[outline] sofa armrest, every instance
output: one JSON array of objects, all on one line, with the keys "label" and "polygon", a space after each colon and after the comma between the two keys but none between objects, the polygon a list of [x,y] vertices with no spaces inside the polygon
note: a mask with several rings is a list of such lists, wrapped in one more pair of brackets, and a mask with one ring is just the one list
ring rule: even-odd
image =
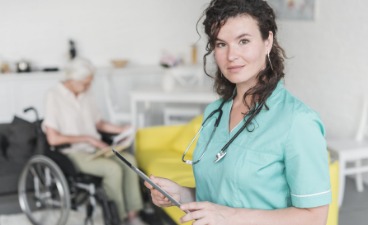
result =
[{"label": "sofa armrest", "polygon": [[158,126],[139,129],[136,134],[135,143],[135,154],[137,161],[138,165],[142,170],[147,172],[147,168],[157,159],[163,157],[167,157],[167,154],[171,154],[172,152],[170,147],[174,139],[179,133],[182,129],[183,126],[179,125],[173,126]]},{"label": "sofa armrest", "polygon": [[339,168],[338,161],[335,161],[330,163],[329,167],[331,184],[332,200],[332,201],[329,207],[329,212],[328,216],[327,225],[337,225],[338,223],[338,216],[339,212],[338,201],[339,182],[338,178],[339,172]]},{"label": "sofa armrest", "polygon": [[173,139],[179,132],[183,127],[183,125],[174,125],[170,126],[158,126],[139,129],[136,134],[135,143],[136,152],[145,151],[159,151],[163,149],[167,149],[168,147],[171,143]]}]

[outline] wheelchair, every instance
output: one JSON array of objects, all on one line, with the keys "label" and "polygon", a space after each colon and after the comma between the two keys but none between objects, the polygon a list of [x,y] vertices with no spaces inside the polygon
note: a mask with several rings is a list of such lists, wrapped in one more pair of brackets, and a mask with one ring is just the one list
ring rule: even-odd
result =
[{"label": "wheelchair", "polygon": [[71,210],[76,210],[84,204],[86,205],[86,216],[84,221],[84,225],[93,224],[93,212],[98,202],[101,206],[105,225],[111,225],[120,224],[119,216],[115,205],[113,201],[109,201],[102,187],[102,178],[79,172],[70,159],[66,156],[58,151],[58,148],[49,146],[41,127],[41,121],[35,108],[29,107],[23,112],[33,111],[37,117],[35,123],[37,137],[36,146],[37,153],[31,157],[24,167],[20,176],[18,184],[18,198],[21,209],[26,215],[33,225],[64,225],[67,223],[69,216]]}]

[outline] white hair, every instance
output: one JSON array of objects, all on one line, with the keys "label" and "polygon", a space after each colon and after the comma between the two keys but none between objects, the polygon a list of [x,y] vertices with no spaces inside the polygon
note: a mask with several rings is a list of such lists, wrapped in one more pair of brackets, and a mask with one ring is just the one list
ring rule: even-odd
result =
[{"label": "white hair", "polygon": [[65,80],[81,80],[93,74],[95,70],[94,66],[92,64],[89,60],[82,58],[76,58],[71,61],[68,64],[65,69]]}]

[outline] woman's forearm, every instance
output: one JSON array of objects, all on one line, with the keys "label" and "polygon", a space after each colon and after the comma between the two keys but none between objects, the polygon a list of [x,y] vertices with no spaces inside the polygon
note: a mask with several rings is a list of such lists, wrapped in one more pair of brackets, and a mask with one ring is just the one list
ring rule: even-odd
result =
[{"label": "woman's forearm", "polygon": [[328,205],[314,208],[298,208],[292,207],[284,209],[272,210],[260,210],[238,209],[234,209],[233,216],[229,217],[230,224],[235,225],[266,225],[270,224],[275,225],[326,225],[327,218],[328,212]]},{"label": "woman's forearm", "polygon": [[123,132],[124,130],[129,128],[129,126],[119,126],[108,122],[103,120],[102,120],[96,124],[96,126],[97,130],[102,131],[108,133],[117,134]]},{"label": "woman's forearm", "polygon": [[84,142],[88,142],[88,138],[89,137],[80,135],[78,136],[70,136],[61,134],[61,133],[54,129],[47,127],[46,128],[46,134],[47,140],[50,145],[55,146],[59,145],[77,143]]},{"label": "woman's forearm", "polygon": [[54,146],[66,144],[71,144],[75,143],[88,142],[88,138],[85,136],[74,136],[60,135],[56,135],[58,136],[48,137],[48,141],[50,145]]}]

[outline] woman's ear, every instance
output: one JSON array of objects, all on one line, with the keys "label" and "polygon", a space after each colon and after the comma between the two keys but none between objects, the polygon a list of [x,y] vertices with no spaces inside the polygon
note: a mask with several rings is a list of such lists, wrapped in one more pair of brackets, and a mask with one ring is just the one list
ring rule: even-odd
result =
[{"label": "woman's ear", "polygon": [[267,39],[265,41],[266,50],[267,50],[266,54],[269,54],[271,51],[273,44],[273,32],[271,31],[269,31],[269,35]]}]

